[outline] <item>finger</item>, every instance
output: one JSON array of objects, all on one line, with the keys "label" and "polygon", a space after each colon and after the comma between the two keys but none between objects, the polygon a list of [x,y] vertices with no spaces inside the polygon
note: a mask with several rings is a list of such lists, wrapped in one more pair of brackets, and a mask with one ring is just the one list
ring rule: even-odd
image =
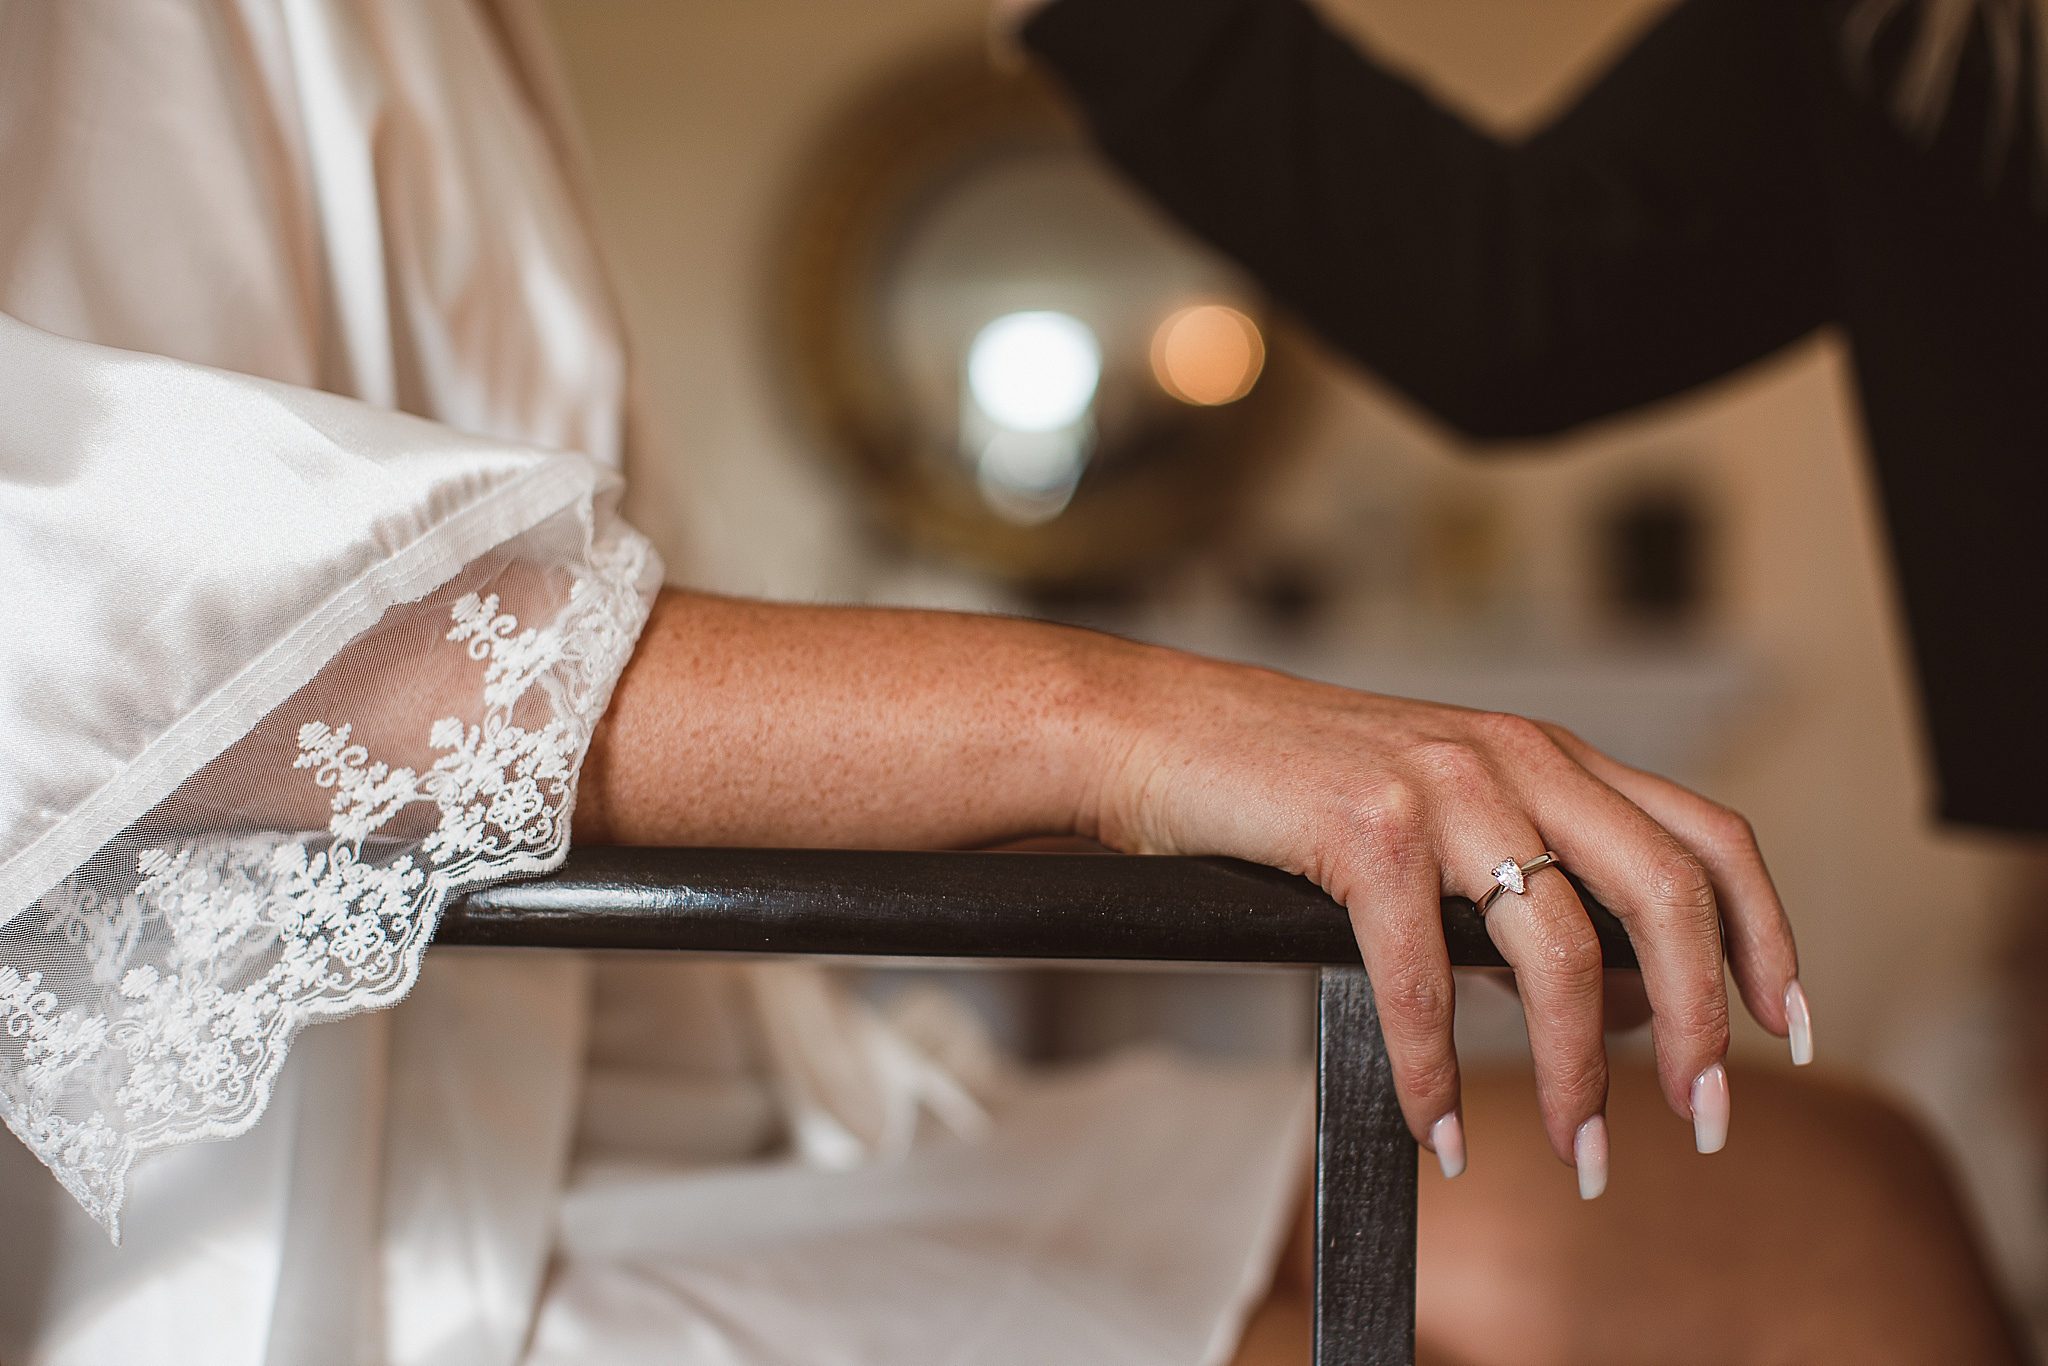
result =
[{"label": "finger", "polygon": [[1720,1125],[1718,1093],[1705,1095],[1708,1111],[1699,1109],[1701,1079],[1721,1066],[1728,1047],[1728,1006],[1719,913],[1711,882],[1703,867],[1678,840],[1627,799],[1559,752],[1554,763],[1532,757],[1526,761],[1520,786],[1523,799],[1561,861],[1629,930],[1652,1009],[1653,1038],[1668,1101],[1676,1114],[1694,1120],[1702,1148],[1707,1150]]},{"label": "finger", "polygon": [[[1604,1113],[1609,1075],[1602,1027],[1602,959],[1594,930],[1569,881],[1553,869],[1527,874],[1522,894],[1505,893],[1494,900],[1486,916],[1487,931],[1514,971],[1523,1003],[1544,1125],[1558,1158],[1577,1167],[1589,1155],[1595,1161],[1581,1170],[1583,1193],[1596,1194],[1605,1183]],[[1475,897],[1491,887],[1490,869],[1507,857],[1524,863],[1544,849],[1540,835],[1527,819],[1504,805],[1492,810],[1460,812],[1460,830],[1446,832],[1445,847],[1456,851],[1456,893]],[[1597,1139],[1598,1153],[1586,1152],[1589,1139]]]},{"label": "finger", "polygon": [[1358,869],[1348,881],[1347,905],[1373,992],[1399,1099],[1411,1133],[1436,1155],[1446,1179],[1464,1171],[1466,1152],[1459,1102],[1460,1080],[1453,1035],[1454,983],[1441,923],[1441,874],[1429,849],[1429,833],[1417,804],[1404,798],[1377,804],[1356,838]]},{"label": "finger", "polygon": [[1723,913],[1725,949],[1736,984],[1751,1015],[1768,1030],[1790,1040],[1794,1063],[1804,1065],[1812,1060],[1811,1020],[1800,981],[1796,941],[1790,920],[1761,853],[1752,827],[1741,815],[1664,778],[1622,764],[1560,728],[1545,727],[1564,752],[1627,798],[1680,840],[1707,871]]}]

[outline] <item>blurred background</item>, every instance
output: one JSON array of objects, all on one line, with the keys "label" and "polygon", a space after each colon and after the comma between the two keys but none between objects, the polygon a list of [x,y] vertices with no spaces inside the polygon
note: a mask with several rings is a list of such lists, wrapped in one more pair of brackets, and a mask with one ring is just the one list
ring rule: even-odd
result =
[{"label": "blurred background", "polygon": [[[1540,446],[1470,450],[1288,325],[1226,266],[1178,233],[1094,163],[1045,90],[991,62],[976,0],[554,0],[551,10],[592,157],[599,223],[637,354],[645,420],[628,511],[668,556],[672,578],[715,590],[801,600],[937,605],[1041,614],[1371,689],[1519,711],[1564,723],[1615,755],[1697,786],[1752,818],[1798,928],[1821,1065],[1904,1097],[1947,1142],[2017,1300],[2048,1324],[2048,1149],[2044,1143],[2045,1016],[2048,860],[2020,844],[1933,827],[1912,690],[1839,344],[1824,335],[1703,394]],[[1330,0],[1337,18],[1481,123],[1509,132],[1532,122],[1660,7],[1656,0]],[[1148,1037],[1241,1056],[1299,1055],[1311,1037],[1300,976],[1016,972],[968,980],[1001,1032],[1027,1054],[1071,1055]],[[1460,1037],[1467,1056],[1513,1057],[1521,1043],[1514,1001],[1480,982],[1461,992]],[[1737,1039],[1741,1066],[1782,1066],[1783,1045],[1751,1027]]]}]

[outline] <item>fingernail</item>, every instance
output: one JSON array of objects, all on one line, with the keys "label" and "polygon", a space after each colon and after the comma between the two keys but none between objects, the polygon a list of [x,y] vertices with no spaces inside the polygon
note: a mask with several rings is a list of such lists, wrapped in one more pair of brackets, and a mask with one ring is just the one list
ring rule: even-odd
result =
[{"label": "fingernail", "polygon": [[1454,1179],[1466,1169],[1466,1149],[1461,1120],[1455,1111],[1444,1115],[1433,1124],[1430,1130],[1430,1144],[1438,1159],[1445,1179]]},{"label": "fingernail", "polygon": [[1579,1126],[1574,1139],[1574,1163],[1577,1171],[1580,1197],[1584,1200],[1597,1199],[1606,1189],[1609,1169],[1609,1144],[1607,1127],[1603,1116],[1596,1115]]},{"label": "fingernail", "polygon": [[1814,1054],[1810,1011],[1803,989],[1796,978],[1785,988],[1784,999],[1792,1061],[1797,1066],[1804,1066],[1813,1062]]},{"label": "fingernail", "polygon": [[1731,1105],[1728,1079],[1724,1064],[1717,1062],[1701,1072],[1691,1085],[1690,1106],[1694,1120],[1697,1152],[1704,1154],[1719,1152],[1727,1141]]}]

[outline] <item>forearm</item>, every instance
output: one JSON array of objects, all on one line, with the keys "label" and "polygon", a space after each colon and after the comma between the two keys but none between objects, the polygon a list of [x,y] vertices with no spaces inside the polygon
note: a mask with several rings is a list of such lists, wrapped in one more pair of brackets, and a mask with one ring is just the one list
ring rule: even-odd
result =
[{"label": "forearm", "polygon": [[1147,650],[1086,632],[1003,618],[932,612],[767,604],[671,590],[662,594],[594,739],[582,777],[575,823],[578,839],[622,844],[967,847],[1041,833],[1091,832],[1096,789],[1114,738],[1102,715],[1117,669]]}]

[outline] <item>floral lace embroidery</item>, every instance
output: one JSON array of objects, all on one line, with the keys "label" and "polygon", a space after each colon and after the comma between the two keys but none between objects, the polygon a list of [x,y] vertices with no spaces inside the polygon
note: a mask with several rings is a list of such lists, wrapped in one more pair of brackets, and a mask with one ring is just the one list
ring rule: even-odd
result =
[{"label": "floral lace embroidery", "polygon": [[[596,547],[554,620],[522,631],[495,594],[458,599],[447,636],[482,665],[482,720],[445,717],[432,723],[428,745],[440,755],[424,772],[375,760],[346,724],[304,724],[294,765],[333,796],[325,835],[266,832],[155,844],[131,854],[138,877],[127,890],[108,890],[106,876],[73,875],[0,936],[0,1116],[116,1240],[128,1169],[139,1155],[188,1141],[242,1133],[259,1118],[293,1036],[305,1024],[396,1002],[411,986],[441,910],[454,891],[494,879],[553,868],[565,853],[575,774],[590,733],[646,615],[640,586],[652,554],[634,533]],[[431,806],[432,830],[409,839],[387,833],[400,813]],[[73,961],[48,962],[58,941],[76,951]],[[541,725],[514,720],[544,712]]]}]

